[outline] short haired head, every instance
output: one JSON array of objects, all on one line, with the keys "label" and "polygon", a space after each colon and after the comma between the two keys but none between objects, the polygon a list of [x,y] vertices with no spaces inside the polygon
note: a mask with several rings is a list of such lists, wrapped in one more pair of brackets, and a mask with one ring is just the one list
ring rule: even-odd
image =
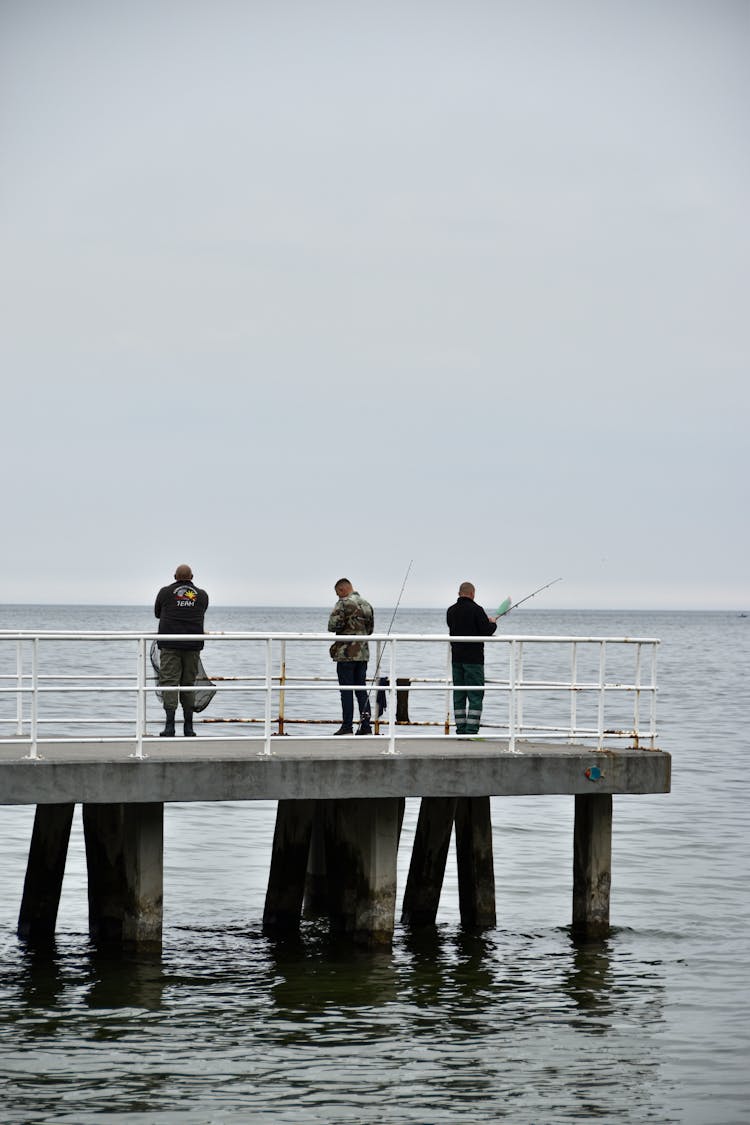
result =
[{"label": "short haired head", "polygon": [[351,582],[348,578],[342,577],[335,584],[335,591],[339,597],[345,597],[353,592],[353,586]]},{"label": "short haired head", "polygon": [[460,596],[468,597],[473,599],[475,595],[475,587],[471,582],[465,581],[460,584],[458,592]]},{"label": "short haired head", "polygon": [[186,564],[179,564],[176,569],[174,576],[176,581],[190,581],[193,577],[193,573],[191,567]]}]

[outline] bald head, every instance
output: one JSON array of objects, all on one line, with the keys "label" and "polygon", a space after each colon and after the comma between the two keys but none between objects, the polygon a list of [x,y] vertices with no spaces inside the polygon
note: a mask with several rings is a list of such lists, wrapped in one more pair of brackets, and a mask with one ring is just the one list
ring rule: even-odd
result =
[{"label": "bald head", "polygon": [[459,596],[467,597],[473,599],[475,596],[475,586],[470,582],[466,581],[461,583],[458,592]]},{"label": "bald head", "polygon": [[186,564],[179,564],[176,569],[174,576],[176,581],[190,581],[193,577],[193,573],[191,567]]},{"label": "bald head", "polygon": [[348,578],[340,578],[335,584],[334,588],[337,595],[341,598],[348,597],[353,591],[353,586],[351,582]]}]

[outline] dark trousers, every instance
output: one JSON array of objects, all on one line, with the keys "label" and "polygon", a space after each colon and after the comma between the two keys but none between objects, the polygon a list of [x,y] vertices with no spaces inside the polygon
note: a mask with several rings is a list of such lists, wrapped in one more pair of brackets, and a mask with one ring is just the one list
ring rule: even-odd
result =
[{"label": "dark trousers", "polygon": [[[356,696],[361,719],[370,716],[370,711],[367,692],[364,690],[348,691],[340,691],[342,707],[342,725],[347,726],[353,726],[354,700],[354,694]],[[367,661],[337,661],[336,665],[338,681],[341,686],[360,686],[364,688],[366,681]]]},{"label": "dark trousers", "polygon": [[[159,668],[159,683],[162,688],[168,685],[194,686],[197,675],[200,655],[199,650],[170,649],[162,648],[160,652]],[[173,711],[177,708],[178,692],[163,690],[162,694],[164,710]],[[178,693],[183,710],[193,711],[194,692]]]},{"label": "dark trousers", "polygon": [[454,686],[453,698],[457,734],[476,734],[479,729],[483,703],[483,691],[469,689],[484,685],[484,664],[460,663],[452,662],[452,674]]}]

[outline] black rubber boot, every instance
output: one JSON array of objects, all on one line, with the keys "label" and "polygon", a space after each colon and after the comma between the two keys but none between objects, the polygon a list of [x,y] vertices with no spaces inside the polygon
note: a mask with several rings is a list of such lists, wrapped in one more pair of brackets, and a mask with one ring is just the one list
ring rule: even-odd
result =
[{"label": "black rubber boot", "polygon": [[369,715],[365,715],[361,720],[357,731],[357,735],[370,735],[373,733]]},{"label": "black rubber boot", "polygon": [[193,710],[185,707],[183,707],[183,716],[184,720],[183,725],[183,733],[185,737],[196,736],[193,727]]},{"label": "black rubber boot", "polygon": [[171,737],[175,736],[175,710],[165,710],[166,717],[165,728],[160,732],[160,736],[165,737]]}]

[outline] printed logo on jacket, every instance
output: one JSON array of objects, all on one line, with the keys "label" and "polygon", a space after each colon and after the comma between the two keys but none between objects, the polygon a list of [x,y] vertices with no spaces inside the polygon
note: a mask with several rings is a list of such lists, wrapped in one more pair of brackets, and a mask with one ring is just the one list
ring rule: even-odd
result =
[{"label": "printed logo on jacket", "polygon": [[192,586],[182,585],[177,588],[174,592],[175,601],[177,606],[194,608],[197,597],[197,592]]}]

